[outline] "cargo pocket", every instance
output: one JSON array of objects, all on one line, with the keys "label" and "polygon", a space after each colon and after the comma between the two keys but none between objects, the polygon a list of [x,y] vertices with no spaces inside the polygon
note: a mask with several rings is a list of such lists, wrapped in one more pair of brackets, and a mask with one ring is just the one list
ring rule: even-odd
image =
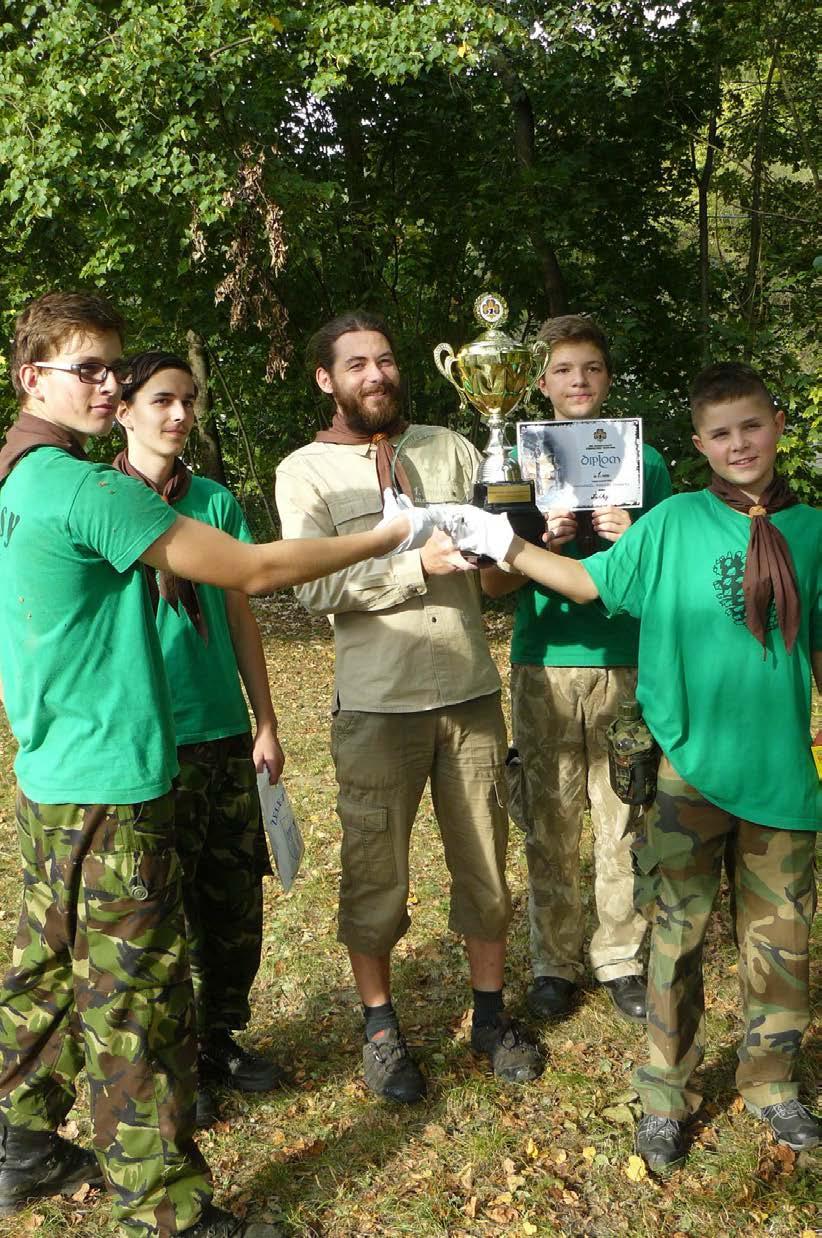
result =
[{"label": "cargo pocket", "polygon": [[631,844],[631,859],[634,879],[633,892],[634,909],[650,921],[660,886],[660,879],[658,873],[659,856],[648,840],[644,833],[638,833]]},{"label": "cargo pocket", "polygon": [[508,796],[508,811],[511,821],[521,830],[527,834],[529,827],[529,820],[526,776],[524,765],[517,749],[512,747],[508,749],[505,761],[505,772]]},{"label": "cargo pocket", "polygon": [[188,966],[180,862],[176,851],[166,846],[163,850],[131,850],[87,855],[82,866],[81,925],[85,938],[90,989],[101,997],[131,989],[159,989],[188,979]]},{"label": "cargo pocket", "polygon": [[397,879],[397,869],[392,836],[388,827],[388,808],[365,808],[339,798],[337,805],[343,832],[341,854],[343,881],[355,888],[359,885],[365,885],[371,888],[385,889],[395,886]]}]

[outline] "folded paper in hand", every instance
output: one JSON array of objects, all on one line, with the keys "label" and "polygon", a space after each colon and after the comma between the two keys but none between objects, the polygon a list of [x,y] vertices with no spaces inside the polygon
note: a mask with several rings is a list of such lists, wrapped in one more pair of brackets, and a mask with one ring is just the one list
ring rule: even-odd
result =
[{"label": "folded paper in hand", "polygon": [[268,773],[265,769],[258,777],[258,788],[263,820],[282,887],[288,892],[299,869],[304,852],[304,843],[282,780],[273,786],[269,784]]}]

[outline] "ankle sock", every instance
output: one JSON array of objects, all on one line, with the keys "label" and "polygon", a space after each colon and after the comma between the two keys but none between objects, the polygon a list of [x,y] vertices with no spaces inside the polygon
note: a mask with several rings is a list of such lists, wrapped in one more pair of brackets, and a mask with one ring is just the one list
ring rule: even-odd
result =
[{"label": "ankle sock", "polygon": [[398,1018],[391,1001],[385,1004],[371,1007],[363,1005],[365,1020],[365,1035],[367,1041],[379,1032],[387,1030],[399,1030]]},{"label": "ankle sock", "polygon": [[473,1013],[473,1026],[478,1027],[496,1024],[504,1008],[502,990],[488,991],[473,989],[474,1008]]}]

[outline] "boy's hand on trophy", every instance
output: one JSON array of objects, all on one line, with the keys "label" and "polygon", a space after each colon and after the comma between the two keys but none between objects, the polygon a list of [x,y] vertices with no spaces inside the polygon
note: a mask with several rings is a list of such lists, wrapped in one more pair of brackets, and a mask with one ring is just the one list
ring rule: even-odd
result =
[{"label": "boy's hand on trophy", "polygon": [[577,534],[577,523],[575,513],[568,509],[551,508],[546,515],[546,535],[543,539],[550,550],[555,551],[561,546],[573,540]]},{"label": "boy's hand on trophy", "polygon": [[391,488],[385,488],[383,495],[383,518],[376,527],[380,529],[393,521],[401,518],[407,522],[408,531],[402,541],[391,551],[380,557],[385,558],[413,549],[419,549],[426,545],[436,528],[435,521],[429,509],[415,507],[406,495],[396,496]]},{"label": "boy's hand on trophy", "polygon": [[626,509],[610,506],[597,509],[592,513],[592,524],[598,535],[607,541],[616,542],[631,525],[630,513]]}]

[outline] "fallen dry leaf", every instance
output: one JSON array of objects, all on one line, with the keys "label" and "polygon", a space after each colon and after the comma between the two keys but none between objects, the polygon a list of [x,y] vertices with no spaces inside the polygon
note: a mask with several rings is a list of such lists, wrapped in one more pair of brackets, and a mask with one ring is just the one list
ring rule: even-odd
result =
[{"label": "fallen dry leaf", "polygon": [[587,1146],[582,1149],[582,1155],[585,1160],[592,1163],[596,1155],[596,1148],[592,1146]]},{"label": "fallen dry leaf", "polygon": [[626,1103],[607,1107],[602,1110],[602,1116],[612,1122],[633,1126],[634,1124],[634,1115]]},{"label": "fallen dry leaf", "polygon": [[466,1190],[470,1190],[474,1182],[474,1171],[473,1164],[469,1163],[458,1176],[458,1183]]},{"label": "fallen dry leaf", "polygon": [[647,1176],[647,1168],[643,1159],[639,1156],[635,1155],[630,1155],[624,1169],[625,1176],[634,1183],[638,1183],[644,1180]]},{"label": "fallen dry leaf", "polygon": [[91,1188],[90,1184],[87,1182],[81,1185],[78,1190],[70,1196],[72,1201],[80,1203],[84,1201],[90,1192]]}]

